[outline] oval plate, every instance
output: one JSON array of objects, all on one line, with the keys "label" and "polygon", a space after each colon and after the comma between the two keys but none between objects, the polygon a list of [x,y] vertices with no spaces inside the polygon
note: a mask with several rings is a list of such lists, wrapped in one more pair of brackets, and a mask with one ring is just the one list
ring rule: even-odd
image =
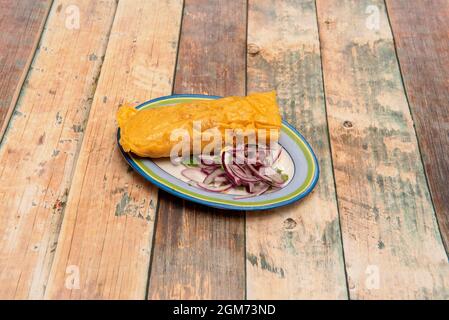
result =
[{"label": "oval plate", "polygon": [[[119,143],[119,148],[125,159],[140,175],[158,187],[178,197],[198,203],[217,208],[235,210],[266,210],[290,204],[308,195],[316,184],[319,176],[319,168],[316,156],[305,138],[292,126],[283,120],[279,142],[284,150],[286,171],[289,175],[289,181],[282,189],[255,197],[238,200],[234,199],[235,195],[211,192],[189,185],[187,181],[183,180],[179,174],[179,166],[172,165],[169,160],[161,159],[142,158],[130,153],[125,153]],[[192,102],[198,100],[217,99],[222,97],[216,96],[189,94],[181,94],[157,98],[146,102],[135,108],[140,110],[156,107],[161,107],[178,103]],[[120,129],[118,129],[117,142],[120,138]]]}]

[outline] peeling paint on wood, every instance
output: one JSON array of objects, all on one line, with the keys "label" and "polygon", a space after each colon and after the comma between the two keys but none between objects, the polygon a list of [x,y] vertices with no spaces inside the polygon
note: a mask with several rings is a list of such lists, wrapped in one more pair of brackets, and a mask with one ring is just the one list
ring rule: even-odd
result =
[{"label": "peeling paint on wood", "polygon": [[[317,0],[317,6],[322,53],[324,79],[328,117],[346,264],[351,299],[429,299],[434,298],[447,299],[449,295],[449,267],[441,240],[424,174],[411,116],[402,84],[390,28],[383,0]],[[373,6],[379,14],[379,25],[366,24],[370,14],[365,12],[368,6]]]},{"label": "peeling paint on wood", "polygon": [[[164,192],[160,192],[160,200],[149,291],[149,299],[244,299],[245,293],[244,224],[244,216],[240,213],[214,209],[179,199]],[[174,86],[175,93],[199,93],[224,96],[245,94],[245,84],[246,4],[245,0],[228,1],[186,0],[185,4],[176,76]]]},{"label": "peeling paint on wood", "polygon": [[47,16],[51,6],[52,0],[25,0],[17,1],[1,0],[0,3],[0,108],[0,140],[4,133],[8,124],[9,119],[13,113],[22,85],[25,79],[35,51],[37,47]]},{"label": "peeling paint on wood", "polygon": [[247,238],[247,296],[251,299],[310,299],[317,298],[342,299],[347,298],[345,278],[336,199],[327,131],[317,24],[314,1],[306,0],[294,0],[279,2],[273,0],[249,1],[249,14],[248,41],[251,45],[248,49],[248,92],[276,89],[283,117],[298,129],[312,145],[320,161],[321,177],[316,189],[305,199],[292,205],[267,212],[255,213],[248,213],[246,226]]},{"label": "peeling paint on wood", "polygon": [[[57,0],[50,13],[44,33],[32,67],[18,101],[16,114],[12,118],[0,149],[0,283],[0,297],[12,299],[39,298],[43,296],[53,258],[54,245],[58,236],[66,194],[69,187],[81,135],[72,131],[71,126],[84,120],[87,116],[90,105],[84,103],[93,93],[93,84],[90,80],[100,72],[101,64],[88,62],[79,58],[93,51],[100,55],[104,52],[115,9],[115,0],[94,2],[86,0],[76,1],[85,25],[80,30],[69,30],[65,28],[65,14],[56,12],[57,5],[65,7],[74,1]],[[55,116],[64,114],[64,122],[60,124],[55,123]],[[53,88],[59,93],[55,96],[48,92]],[[59,153],[55,155],[54,148],[58,147]],[[75,74],[80,80],[73,81]],[[98,20],[98,14],[104,18]]]},{"label": "peeling paint on wood", "polygon": [[407,0],[386,0],[403,77],[421,148],[422,155],[440,228],[447,252],[449,255],[449,190],[448,186],[449,174],[449,43],[448,35],[449,25],[449,0],[417,1],[412,6]]},{"label": "peeling paint on wood", "polygon": [[[172,42],[178,40],[181,18],[182,0],[159,1],[153,0],[121,0],[118,5],[101,73],[93,100],[89,120],[85,126],[82,121],[77,123],[84,131],[85,136],[75,171],[52,269],[46,293],[46,298],[69,299],[144,299],[148,281],[148,274],[153,233],[157,188],[132,171],[123,159],[118,149],[116,140],[117,124],[115,118],[116,111],[120,104],[126,102],[143,102],[150,99],[170,94],[177,49],[172,47]],[[80,278],[79,289],[66,287],[66,270],[72,266],[78,267]],[[138,76],[127,71],[135,67],[145,71]],[[103,60],[99,58],[89,64]]]}]

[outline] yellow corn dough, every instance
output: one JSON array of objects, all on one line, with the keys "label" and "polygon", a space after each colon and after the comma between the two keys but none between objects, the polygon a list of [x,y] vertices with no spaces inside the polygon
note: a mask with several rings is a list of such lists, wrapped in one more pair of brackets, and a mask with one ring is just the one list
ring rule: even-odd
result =
[{"label": "yellow corn dough", "polygon": [[117,118],[121,133],[120,144],[126,152],[132,152],[137,155],[145,157],[157,158],[170,156],[170,150],[179,141],[170,141],[170,137],[174,129],[186,129],[192,135],[194,121],[201,121],[201,132],[213,128],[218,128],[221,133],[223,141],[225,141],[224,133],[226,129],[256,130],[256,134],[264,131],[268,143],[270,136],[269,130],[273,129],[278,134],[273,138],[277,140],[281,124],[281,118],[276,100],[276,92],[254,93],[244,97],[231,96],[215,100],[201,100],[189,103],[182,103],[169,106],[157,107],[139,111],[133,107],[125,105],[120,107],[117,114]]}]

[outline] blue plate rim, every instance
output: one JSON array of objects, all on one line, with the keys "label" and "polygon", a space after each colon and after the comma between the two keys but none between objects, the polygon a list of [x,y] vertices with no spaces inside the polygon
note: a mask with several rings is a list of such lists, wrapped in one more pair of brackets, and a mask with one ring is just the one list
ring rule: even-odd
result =
[{"label": "blue plate rim", "polygon": [[[303,192],[293,198],[272,204],[253,207],[240,207],[236,205],[232,205],[210,202],[195,198],[189,197],[189,196],[178,192],[155,180],[138,167],[128,154],[128,153],[124,151],[119,142],[120,138],[120,128],[117,129],[117,142],[120,151],[127,163],[143,177],[157,187],[171,194],[183,199],[210,207],[235,211],[259,211],[272,209],[286,206],[302,199],[311,193],[311,192],[315,187],[319,179],[320,173],[320,167],[315,153],[309,143],[297,129],[283,119],[282,123],[288,127],[296,134],[300,137],[310,151],[316,168],[315,174],[309,187]],[[134,108],[139,109],[151,103],[178,97],[206,98],[213,98],[218,99],[222,96],[198,94],[173,94],[151,99],[142,103]]]}]

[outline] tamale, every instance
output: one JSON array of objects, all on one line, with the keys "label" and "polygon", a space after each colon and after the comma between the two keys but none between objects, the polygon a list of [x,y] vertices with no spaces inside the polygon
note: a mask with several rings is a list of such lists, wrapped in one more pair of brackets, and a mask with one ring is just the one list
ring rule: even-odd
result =
[{"label": "tamale", "polygon": [[[120,107],[117,114],[117,118],[121,133],[120,143],[125,152],[131,152],[139,156],[155,158],[168,157],[175,146],[179,141],[173,138],[173,132],[183,130],[192,138],[199,123],[201,133],[215,128],[221,136],[223,144],[229,131],[236,132],[254,132],[257,140],[263,136],[266,143],[277,141],[281,124],[281,118],[276,100],[276,92],[253,93],[245,97],[232,96],[213,100],[200,100],[188,103],[181,103],[169,106],[151,108],[140,111],[131,106],[125,105]],[[190,152],[194,153],[194,148],[190,142]],[[208,142],[202,141],[200,149]]]}]

